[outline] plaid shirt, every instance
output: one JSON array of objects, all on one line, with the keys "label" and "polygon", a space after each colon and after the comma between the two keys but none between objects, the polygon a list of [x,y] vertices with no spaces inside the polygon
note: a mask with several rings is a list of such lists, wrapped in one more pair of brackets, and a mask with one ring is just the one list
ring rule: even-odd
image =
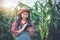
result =
[{"label": "plaid shirt", "polygon": [[[12,25],[12,29],[11,27],[12,32],[16,32],[17,30],[16,31],[17,24],[15,20]],[[34,33],[34,25],[31,21],[32,25],[32,31],[30,32]]]}]

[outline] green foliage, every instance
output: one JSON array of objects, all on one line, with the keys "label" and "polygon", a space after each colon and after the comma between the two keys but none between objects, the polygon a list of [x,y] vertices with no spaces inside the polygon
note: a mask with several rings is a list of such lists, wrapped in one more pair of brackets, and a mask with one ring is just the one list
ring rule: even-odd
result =
[{"label": "green foliage", "polygon": [[[38,34],[40,39],[37,38],[37,40],[48,40],[48,31],[49,31],[49,27],[48,27],[50,22],[50,13],[48,13],[49,10],[48,10],[49,8],[45,6],[43,6],[43,4],[40,3],[39,1],[36,2],[33,10],[31,15],[31,19],[33,20],[34,23],[35,23],[35,29],[37,33],[37,30],[38,32],[36,37],[38,37]],[[47,8],[48,8],[48,9]],[[38,33],[39,33],[39,34]]]},{"label": "green foliage", "polygon": [[13,40],[13,38],[11,32],[11,26],[14,19],[11,18],[13,17],[9,17],[5,15],[6,16],[0,15],[0,40]]},{"label": "green foliage", "polygon": [[[34,8],[33,6],[33,10],[31,16],[31,21],[32,19],[35,24],[35,36],[34,40],[54,40],[54,39],[53,37],[58,34],[55,33],[58,33],[59,29],[58,31],[57,28],[58,30],[60,25],[58,24],[60,21],[59,22],[60,18],[59,14],[60,16],[60,10],[59,12],[60,9],[59,8],[60,6],[57,5],[60,5],[60,3],[56,4],[55,3],[53,4],[52,0],[48,0],[48,2],[44,4],[42,4],[38,1],[36,2]],[[55,40],[57,39],[58,38],[55,39]],[[39,35],[40,35],[40,36],[39,37]]]}]

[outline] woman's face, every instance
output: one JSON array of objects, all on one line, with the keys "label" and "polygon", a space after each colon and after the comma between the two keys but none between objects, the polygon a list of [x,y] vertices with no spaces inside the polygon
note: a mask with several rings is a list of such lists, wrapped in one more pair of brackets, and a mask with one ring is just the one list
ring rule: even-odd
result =
[{"label": "woman's face", "polygon": [[24,12],[21,14],[22,18],[23,19],[27,19],[29,15],[28,12]]}]

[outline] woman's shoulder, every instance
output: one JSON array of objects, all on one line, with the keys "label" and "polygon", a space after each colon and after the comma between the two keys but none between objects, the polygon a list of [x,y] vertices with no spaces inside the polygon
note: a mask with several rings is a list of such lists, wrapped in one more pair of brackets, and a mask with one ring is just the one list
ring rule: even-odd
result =
[{"label": "woman's shoulder", "polygon": [[31,23],[34,28],[34,23],[32,21]]},{"label": "woman's shoulder", "polygon": [[16,19],[12,24],[12,25],[16,25],[17,24]]}]

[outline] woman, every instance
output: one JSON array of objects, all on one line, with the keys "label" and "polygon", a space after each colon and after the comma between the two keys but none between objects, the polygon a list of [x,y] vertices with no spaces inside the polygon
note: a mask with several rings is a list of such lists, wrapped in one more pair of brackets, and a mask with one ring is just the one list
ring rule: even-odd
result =
[{"label": "woman", "polygon": [[34,33],[34,27],[33,29],[34,26],[30,19],[30,12],[31,10],[25,6],[23,6],[18,12],[18,16],[19,16],[18,20],[14,21],[12,25],[12,31],[14,36],[16,36],[16,40],[32,40],[31,37],[33,37]]}]

